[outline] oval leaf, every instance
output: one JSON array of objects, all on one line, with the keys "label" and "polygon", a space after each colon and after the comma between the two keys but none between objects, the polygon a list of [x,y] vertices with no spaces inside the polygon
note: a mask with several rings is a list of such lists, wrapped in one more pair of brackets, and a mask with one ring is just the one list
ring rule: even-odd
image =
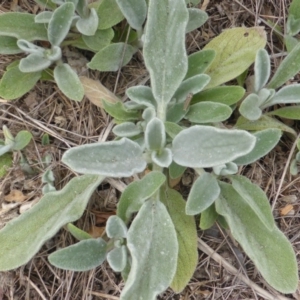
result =
[{"label": "oval leaf", "polygon": [[236,103],[240,100],[241,100],[245,93],[245,91],[242,87],[236,86],[219,86],[211,89],[205,90],[193,96],[191,103],[192,104],[205,101],[215,102],[222,103],[228,105],[232,105]]},{"label": "oval leaf", "polygon": [[26,147],[29,143],[32,137],[32,134],[30,132],[23,130],[21,131],[19,131],[14,141],[13,150],[21,150]]},{"label": "oval leaf", "polygon": [[177,269],[175,275],[171,284],[171,288],[177,293],[180,293],[185,287],[188,283],[192,276],[195,270],[197,263],[198,259],[197,242],[197,232],[194,218],[185,214],[185,202],[182,197],[181,194],[174,190],[169,188],[166,190],[161,190],[161,200],[165,205],[175,227],[179,247],[177,263]]},{"label": "oval leaf", "polygon": [[160,201],[149,200],[144,203],[135,219],[134,219],[128,232],[127,242],[127,246],[130,252],[132,259],[131,269],[125,286],[121,294],[121,300],[131,300],[137,298],[151,300],[155,300],[157,295],[164,291],[171,283],[176,271],[176,266],[178,251],[178,243],[175,228],[166,208]]},{"label": "oval leaf", "polygon": [[91,36],[83,35],[82,38],[86,45],[91,49],[95,51],[98,51],[104,48],[109,45],[114,36],[114,32],[111,27],[110,29],[102,30],[97,30],[94,35]]},{"label": "oval leaf", "polygon": [[115,248],[108,253],[107,256],[107,260],[111,268],[116,272],[122,272],[126,266],[127,260],[127,251],[126,246],[122,246],[119,248]]},{"label": "oval leaf", "polygon": [[114,43],[116,44],[111,44],[97,52],[95,56],[92,59],[90,63],[88,63],[88,67],[92,69],[96,69],[100,71],[106,72],[111,71],[116,71],[129,62],[136,51],[137,50],[133,47],[124,43]]},{"label": "oval leaf", "polygon": [[199,93],[205,86],[209,83],[210,79],[206,74],[198,74],[183,81],[180,85],[173,97],[176,101],[178,103],[182,103],[186,100],[190,93],[193,94]]},{"label": "oval leaf", "polygon": [[220,193],[220,189],[218,185],[217,179],[209,173],[202,173],[193,184],[188,197],[185,210],[187,215],[195,215],[200,213],[205,210],[212,205]]},{"label": "oval leaf", "polygon": [[113,130],[112,130],[115,135],[121,137],[132,137],[137,135],[142,132],[141,131],[141,130],[138,126],[131,122],[124,122],[114,127]]},{"label": "oval leaf", "polygon": [[282,134],[281,130],[273,128],[270,128],[266,129],[252,134],[256,137],[256,142],[254,148],[247,154],[238,158],[233,161],[238,165],[246,165],[255,162],[268,153],[276,146],[280,139]]},{"label": "oval leaf", "polygon": [[124,17],[116,1],[117,0],[102,0],[100,4],[97,9],[97,13],[99,18],[99,23],[98,28],[101,29],[108,29],[122,21]]},{"label": "oval leaf", "polygon": [[195,168],[200,168],[211,167],[233,161],[233,160],[250,152],[253,148],[255,144],[256,138],[248,132],[240,130],[236,130],[218,129],[213,127],[197,125],[182,131],[173,139],[173,158],[176,163],[183,166]]},{"label": "oval leaf", "polygon": [[143,158],[142,154],[142,150],[138,144],[126,138],[122,138],[121,140],[117,141],[106,142],[83,145],[69,149],[64,154],[61,161],[77,172],[85,174],[94,174],[115,177],[129,177],[136,173],[142,172],[146,168],[146,163]]},{"label": "oval leaf", "polygon": [[254,212],[249,205],[234,189],[231,185],[224,183],[220,183],[221,191],[221,195],[216,202],[216,209],[218,213],[224,216],[230,228],[232,235],[242,246],[246,253],[254,263],[266,281],[273,287],[279,291],[285,293],[292,293],[297,289],[298,283],[298,274],[297,263],[293,249],[289,242],[282,232],[275,226],[270,230],[266,227]]},{"label": "oval leaf", "polygon": [[151,119],[147,125],[145,132],[145,139],[146,147],[150,150],[160,150],[164,147],[166,139],[164,124],[161,120],[155,117],[156,118]]},{"label": "oval leaf", "polygon": [[48,239],[55,235],[62,226],[70,222],[77,220],[83,213],[91,195],[104,178],[99,176],[87,175],[74,178],[60,191],[51,192],[46,194],[35,206],[7,224],[4,228],[0,230],[0,238],[1,244],[6,246],[0,248],[0,270],[3,271],[16,268],[28,262]]},{"label": "oval leaf", "polygon": [[300,93],[300,84],[292,84],[294,85],[289,85],[282,88],[276,93],[274,97],[263,106],[264,108],[267,107],[277,104],[299,103],[300,101],[299,95]]},{"label": "oval leaf", "polygon": [[85,231],[82,230],[71,223],[68,223],[66,227],[67,227],[67,229],[72,235],[74,237],[78,240],[80,241],[86,239],[90,239],[93,237]]},{"label": "oval leaf", "polygon": [[205,71],[210,65],[215,57],[216,53],[214,50],[209,49],[207,50],[202,50],[194,53],[188,56],[188,70],[185,79],[198,75],[205,72]]},{"label": "oval leaf", "polygon": [[242,116],[249,120],[253,121],[257,120],[261,117],[262,113],[262,111],[259,106],[260,102],[258,95],[254,94],[249,94],[243,101],[240,106],[239,108],[239,112],[240,112]]},{"label": "oval leaf", "polygon": [[208,102],[203,102],[197,103],[191,106],[188,112],[185,116],[185,118],[192,122],[197,123],[207,123],[220,122],[224,121],[228,119],[232,113],[232,112],[231,108],[227,105],[224,104],[211,102],[207,101]]},{"label": "oval leaf", "polygon": [[164,148],[164,149],[158,152],[155,151],[151,153],[151,157],[153,162],[154,163],[163,168],[165,168],[169,167],[172,162],[172,153],[170,149],[166,148]]},{"label": "oval leaf", "polygon": [[10,100],[15,99],[22,96],[33,88],[37,82],[41,77],[41,72],[25,73],[21,72],[18,65],[16,65],[5,72],[0,82],[0,96],[5,99]]},{"label": "oval leaf", "polygon": [[127,21],[132,28],[136,30],[141,30],[147,15],[147,4],[145,0],[129,0],[125,1],[121,0],[116,0],[117,3],[120,9],[127,20]]},{"label": "oval leaf", "polygon": [[95,9],[93,8],[91,8],[89,14],[86,18],[80,18],[76,23],[76,27],[80,33],[81,33],[86,36],[94,36],[98,28],[98,21],[99,21],[97,13]]},{"label": "oval leaf", "polygon": [[43,52],[39,52],[37,53],[33,53],[29,55],[25,58],[22,58],[20,62],[19,67],[20,71],[26,73],[38,72],[46,69],[52,64],[51,60],[46,57],[45,57]]},{"label": "oval leaf", "polygon": [[294,135],[294,136],[298,136],[297,135],[294,129],[288,126],[281,122],[276,119],[266,115],[261,115],[263,116],[259,119],[255,121],[248,121],[250,120],[243,118],[245,117],[239,117],[235,127],[241,129],[252,131],[261,131],[261,130],[273,128],[274,129],[278,129],[282,131],[288,132]]},{"label": "oval leaf", "polygon": [[284,84],[295,75],[300,71],[300,43],[298,43],[292,50],[284,59],[280,64],[271,80],[268,85],[268,88],[276,89],[283,85]]},{"label": "oval leaf", "polygon": [[254,70],[255,75],[254,80],[254,90],[256,93],[260,91],[267,83],[269,78],[271,69],[270,68],[270,60],[268,52],[264,49],[259,49],[257,52],[255,61]]},{"label": "oval leaf", "polygon": [[48,39],[52,46],[59,46],[65,38],[67,35],[69,31],[72,24],[73,16],[74,16],[75,8],[74,4],[70,2],[67,2],[56,8],[52,16],[48,25]]},{"label": "oval leaf", "polygon": [[275,225],[269,201],[266,195],[257,185],[253,184],[250,180],[243,176],[239,175],[229,176],[232,183],[232,185],[235,190],[248,204],[255,213],[269,230],[273,229]]},{"label": "oval leaf", "polygon": [[126,224],[130,220],[131,216],[134,212],[137,212],[145,201],[155,194],[165,181],[166,177],[160,172],[156,171],[152,171],[142,178],[141,180],[132,182],[133,183],[129,184],[122,194],[118,204],[117,210],[117,214]]},{"label": "oval leaf", "polygon": [[186,33],[190,32],[200,27],[207,21],[208,17],[208,15],[203,11],[197,8],[188,8],[189,18],[186,28]]},{"label": "oval leaf", "polygon": [[111,101],[106,101],[106,97],[105,100],[103,97],[103,106],[106,112],[111,116],[115,118],[115,119],[123,122],[126,121],[136,120],[139,119],[139,114],[137,111],[133,110],[127,109],[123,103],[124,102],[118,101],[114,103]]},{"label": "oval leaf", "polygon": [[254,62],[257,50],[265,47],[266,43],[266,34],[263,27],[258,27],[246,28],[234,28],[226,30],[207,44],[203,49],[211,49],[216,51],[216,57],[206,72],[211,78],[211,80],[207,87],[208,88],[214,87],[231,80],[235,78],[241,74]]},{"label": "oval leaf", "polygon": [[24,39],[28,41],[38,40],[42,40],[44,41],[48,40],[47,33],[47,29],[44,24],[35,23],[35,16],[34,14],[14,12],[7,12],[0,15],[0,35],[14,37],[18,39]]},{"label": "oval leaf", "polygon": [[204,210],[201,214],[200,218],[200,222],[199,226],[202,230],[206,230],[213,226],[215,222],[216,222],[218,218],[218,214],[215,209],[215,204],[212,204],[211,206]]},{"label": "oval leaf", "polygon": [[155,107],[156,105],[156,103],[151,88],[147,86],[133,86],[135,87],[131,87],[126,90],[126,95],[133,101],[138,104],[144,105],[147,107]]},{"label": "oval leaf", "polygon": [[19,48],[17,44],[17,40],[15,37],[5,36],[0,36],[0,54],[4,55],[11,54],[16,54],[24,52]]},{"label": "oval leaf", "polygon": [[72,100],[79,101],[81,101],[84,95],[84,89],[75,71],[67,64],[63,64],[55,67],[54,72],[54,78],[59,88],[66,96]]},{"label": "oval leaf", "polygon": [[105,241],[100,238],[98,239],[89,239],[83,240],[75,244],[65,248],[57,251],[49,255],[48,259],[51,264],[61,269],[75,271],[87,271],[95,268],[103,263],[106,257],[106,250],[107,246]]},{"label": "oval leaf", "polygon": [[295,120],[300,120],[300,106],[289,106],[287,107],[283,107],[268,113],[270,115],[275,115],[283,118]]},{"label": "oval leaf", "polygon": [[106,232],[108,237],[111,238],[125,238],[127,235],[127,228],[125,224],[121,218],[117,216],[110,216],[107,221],[106,228]]},{"label": "oval leaf", "polygon": [[144,54],[145,64],[150,74],[152,88],[153,94],[157,102],[164,106],[168,103],[186,75],[187,67],[187,59],[185,45],[185,31],[188,18],[188,12],[185,3],[182,1],[156,0],[149,1],[148,17],[145,31]]}]

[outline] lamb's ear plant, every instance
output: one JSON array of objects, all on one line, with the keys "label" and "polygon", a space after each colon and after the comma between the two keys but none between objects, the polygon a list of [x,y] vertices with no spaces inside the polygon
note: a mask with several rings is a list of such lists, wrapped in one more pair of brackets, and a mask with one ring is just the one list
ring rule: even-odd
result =
[{"label": "lamb's ear plant", "polygon": [[[249,130],[253,130],[254,127],[257,130],[269,127],[270,128],[278,128],[295,134],[295,131],[271,116],[276,116],[287,119],[298,120],[300,119],[300,105],[292,105],[299,103],[300,84],[292,84],[279,88],[300,71],[300,61],[299,57],[300,51],[300,43],[293,48],[293,49],[285,58],[281,63],[270,81],[269,82],[270,72],[270,59],[269,55],[265,49],[260,49],[257,53],[255,61],[253,86],[250,87],[249,93],[240,105],[239,110],[242,116],[239,119],[236,126],[238,128]],[[272,110],[269,109],[274,106],[278,108]],[[269,110],[264,113],[267,108]],[[286,106],[287,103],[291,106]],[[285,105],[281,107],[280,105]]]},{"label": "lamb's ear plant", "polygon": [[85,0],[70,1],[66,0],[54,0],[44,1],[40,0],[36,2],[49,10],[41,12],[37,15],[17,12],[2,13],[0,17],[0,53],[5,55],[23,53],[28,54],[24,58],[9,65],[0,82],[0,96],[8,100],[15,99],[25,94],[40,80],[51,80],[56,82],[60,90],[69,98],[78,102],[84,97],[84,90],[76,72],[64,61],[63,52],[65,47],[72,46],[96,53],[88,66],[89,68],[101,71],[116,71],[123,65],[127,64],[138,48],[136,40],[130,45],[118,41],[112,44],[114,33],[112,27],[124,19],[123,15],[115,0],[107,0],[97,1],[90,4]]},{"label": "lamb's ear plant", "polygon": [[[138,173],[142,179],[130,183],[123,192],[117,207],[117,215],[108,219],[104,238],[94,239],[69,223],[66,228],[81,241],[49,255],[50,263],[60,268],[76,271],[84,271],[97,267],[106,259],[114,271],[121,273],[126,283],[119,299],[153,299],[170,286],[176,292],[182,291],[192,276],[197,264],[197,234],[194,216],[200,214],[200,228],[205,229],[217,222],[230,229],[233,237],[238,241],[267,282],[274,288],[283,293],[291,293],[296,290],[298,282],[297,264],[294,251],[288,240],[275,224],[267,197],[261,189],[247,178],[237,174],[238,166],[256,161],[270,151],[281,138],[280,129],[267,129],[251,133],[240,129],[228,129],[222,122],[229,118],[232,110],[230,98],[224,91],[234,91],[234,104],[244,91],[218,85],[228,81],[244,72],[254,60],[257,49],[264,47],[266,42],[262,29],[240,29],[225,32],[203,50],[188,57],[185,48],[185,36],[189,20],[189,11],[184,0],[149,0],[144,40],[143,57],[151,78],[151,87],[139,86],[129,88],[126,92],[131,101],[125,103],[119,102],[113,103],[104,101],[104,108],[114,117],[117,124],[114,129],[117,140],[79,146],[65,151],[62,161],[75,172],[85,174],[71,180],[61,191],[49,192],[30,210],[8,224],[0,232],[0,270],[9,270],[27,263],[46,240],[52,236],[64,225],[77,219],[82,215],[90,195],[106,177],[128,177]],[[183,199],[182,195],[168,185],[169,179],[180,177],[187,167],[195,170],[196,178],[187,200]],[[139,24],[138,10],[123,5],[132,24]],[[223,50],[219,46],[233,43],[239,45],[225,54],[226,60],[219,59]],[[230,75],[220,79],[220,72]],[[222,101],[221,93],[224,93],[226,101]],[[197,94],[198,99],[193,101],[193,94]]]},{"label": "lamb's ear plant", "polygon": [[284,35],[284,42],[286,46],[288,52],[289,52],[299,43],[299,39],[295,36],[300,32],[300,1],[298,0],[293,0],[290,5],[288,12],[288,16]]}]

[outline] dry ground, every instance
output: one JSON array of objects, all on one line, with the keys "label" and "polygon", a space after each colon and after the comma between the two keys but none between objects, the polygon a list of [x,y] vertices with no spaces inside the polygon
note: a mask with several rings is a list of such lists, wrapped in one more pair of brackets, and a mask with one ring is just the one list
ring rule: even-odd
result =
[{"label": "dry ground", "polygon": [[[6,124],[14,134],[25,128],[34,134],[34,141],[26,148],[25,153],[31,166],[37,171],[32,177],[23,173],[17,163],[0,183],[0,227],[19,214],[19,210],[38,201],[42,194],[41,176],[44,171],[41,160],[45,153],[50,153],[53,159],[50,167],[55,175],[55,184],[58,189],[62,188],[73,175],[60,161],[64,151],[71,146],[94,142],[111,138],[111,121],[105,113],[85,99],[80,103],[69,101],[52,83],[39,83],[32,91],[20,99],[10,102],[0,101],[0,128]],[[278,295],[262,278],[253,265],[227,233],[216,227],[205,232],[199,231],[199,236],[203,242],[199,244],[199,261],[197,269],[189,284],[179,296],[169,290],[158,299],[300,299],[300,289],[293,295]],[[0,299],[77,299],[117,299],[123,286],[120,274],[114,274],[106,263],[93,271],[80,273],[63,271],[55,268],[48,263],[46,255],[58,247],[62,247],[76,242],[63,228],[54,238],[50,240],[28,264],[16,270],[0,274]],[[267,22],[269,20],[284,27],[289,1],[279,0],[227,0],[223,1],[211,0],[204,0],[201,4],[211,18],[204,27],[189,34],[187,38],[187,48],[189,53],[199,50],[212,38],[225,29],[238,26],[265,26],[268,33],[268,50],[272,55],[272,67],[274,72],[283,56],[284,47]],[[300,246],[299,239],[300,181],[299,177],[291,177],[285,168],[289,163],[288,156],[293,143],[288,137],[284,136],[281,143],[266,157],[260,161],[244,168],[241,172],[264,189],[269,197],[277,224],[290,240],[299,256]],[[101,185],[91,201],[84,215],[77,223],[79,227],[99,235],[108,216],[115,212],[120,187],[125,182],[111,181]],[[98,79],[108,88],[122,98],[127,87],[144,82],[148,75],[139,53],[131,62],[118,73],[104,73],[90,72],[80,65],[79,72],[87,74],[92,78]],[[38,7],[33,0],[1,0],[0,5],[0,12],[19,11],[37,12]],[[26,200],[21,203],[9,203],[3,198],[14,190],[21,191]],[[186,175],[178,188],[185,194],[193,178],[193,173]],[[0,56],[0,78],[6,66],[16,57],[8,56]],[[41,136],[47,132],[51,138],[51,144],[48,148],[41,145]],[[85,60],[83,53],[77,53],[78,57],[69,63]],[[297,132],[299,123],[295,122],[290,124]],[[284,213],[283,208],[291,211]],[[246,284],[241,278],[246,278]]]}]

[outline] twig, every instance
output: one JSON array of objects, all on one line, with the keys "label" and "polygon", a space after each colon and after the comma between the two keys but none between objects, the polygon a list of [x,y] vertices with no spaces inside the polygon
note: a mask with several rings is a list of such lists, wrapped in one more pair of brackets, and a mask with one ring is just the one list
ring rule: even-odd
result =
[{"label": "twig", "polygon": [[106,299],[119,300],[119,297],[114,296],[98,292],[89,291],[90,294],[93,295],[100,297],[102,297]]},{"label": "twig", "polygon": [[28,282],[37,292],[43,300],[47,300],[47,299],[39,289],[29,278],[25,276],[25,278]]},{"label": "twig", "polygon": [[288,169],[290,165],[291,160],[294,153],[295,149],[297,145],[297,141],[300,137],[300,135],[299,133],[291,149],[285,165],[280,181],[275,197],[272,204],[272,212],[274,209],[279,196],[284,180],[285,177]]},{"label": "twig", "polygon": [[290,299],[280,295],[275,296],[271,294],[267,291],[263,289],[256,284],[248,278],[242,274],[234,267],[226,261],[223,257],[218,254],[211,248],[202,240],[198,237],[198,249],[199,249],[209,256],[214,260],[221,265],[229,272],[235,275],[236,276],[254,290],[260,295],[266,299],[269,300],[290,300]]},{"label": "twig", "polygon": [[[274,31],[279,35],[283,37],[283,34],[274,27],[273,27],[267,22],[263,19],[261,18],[259,18],[259,20]],[[234,0],[234,2],[235,2],[242,7],[249,13],[255,17],[256,17],[256,14],[254,13],[244,5],[240,2],[238,0]]]},{"label": "twig", "polygon": [[121,71],[121,67],[122,67],[126,51],[128,39],[129,39],[130,30],[131,30],[130,26],[129,25],[126,37],[125,44],[123,48],[121,60],[119,68],[117,75],[115,84],[113,93],[116,94],[116,92],[120,76]]}]

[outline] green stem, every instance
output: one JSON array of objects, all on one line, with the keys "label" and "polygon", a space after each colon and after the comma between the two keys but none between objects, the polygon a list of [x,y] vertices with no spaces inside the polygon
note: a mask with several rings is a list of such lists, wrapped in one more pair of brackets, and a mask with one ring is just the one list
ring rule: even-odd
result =
[{"label": "green stem", "polygon": [[158,117],[161,121],[165,122],[166,118],[166,107],[165,103],[158,103],[157,110],[157,119]]}]

